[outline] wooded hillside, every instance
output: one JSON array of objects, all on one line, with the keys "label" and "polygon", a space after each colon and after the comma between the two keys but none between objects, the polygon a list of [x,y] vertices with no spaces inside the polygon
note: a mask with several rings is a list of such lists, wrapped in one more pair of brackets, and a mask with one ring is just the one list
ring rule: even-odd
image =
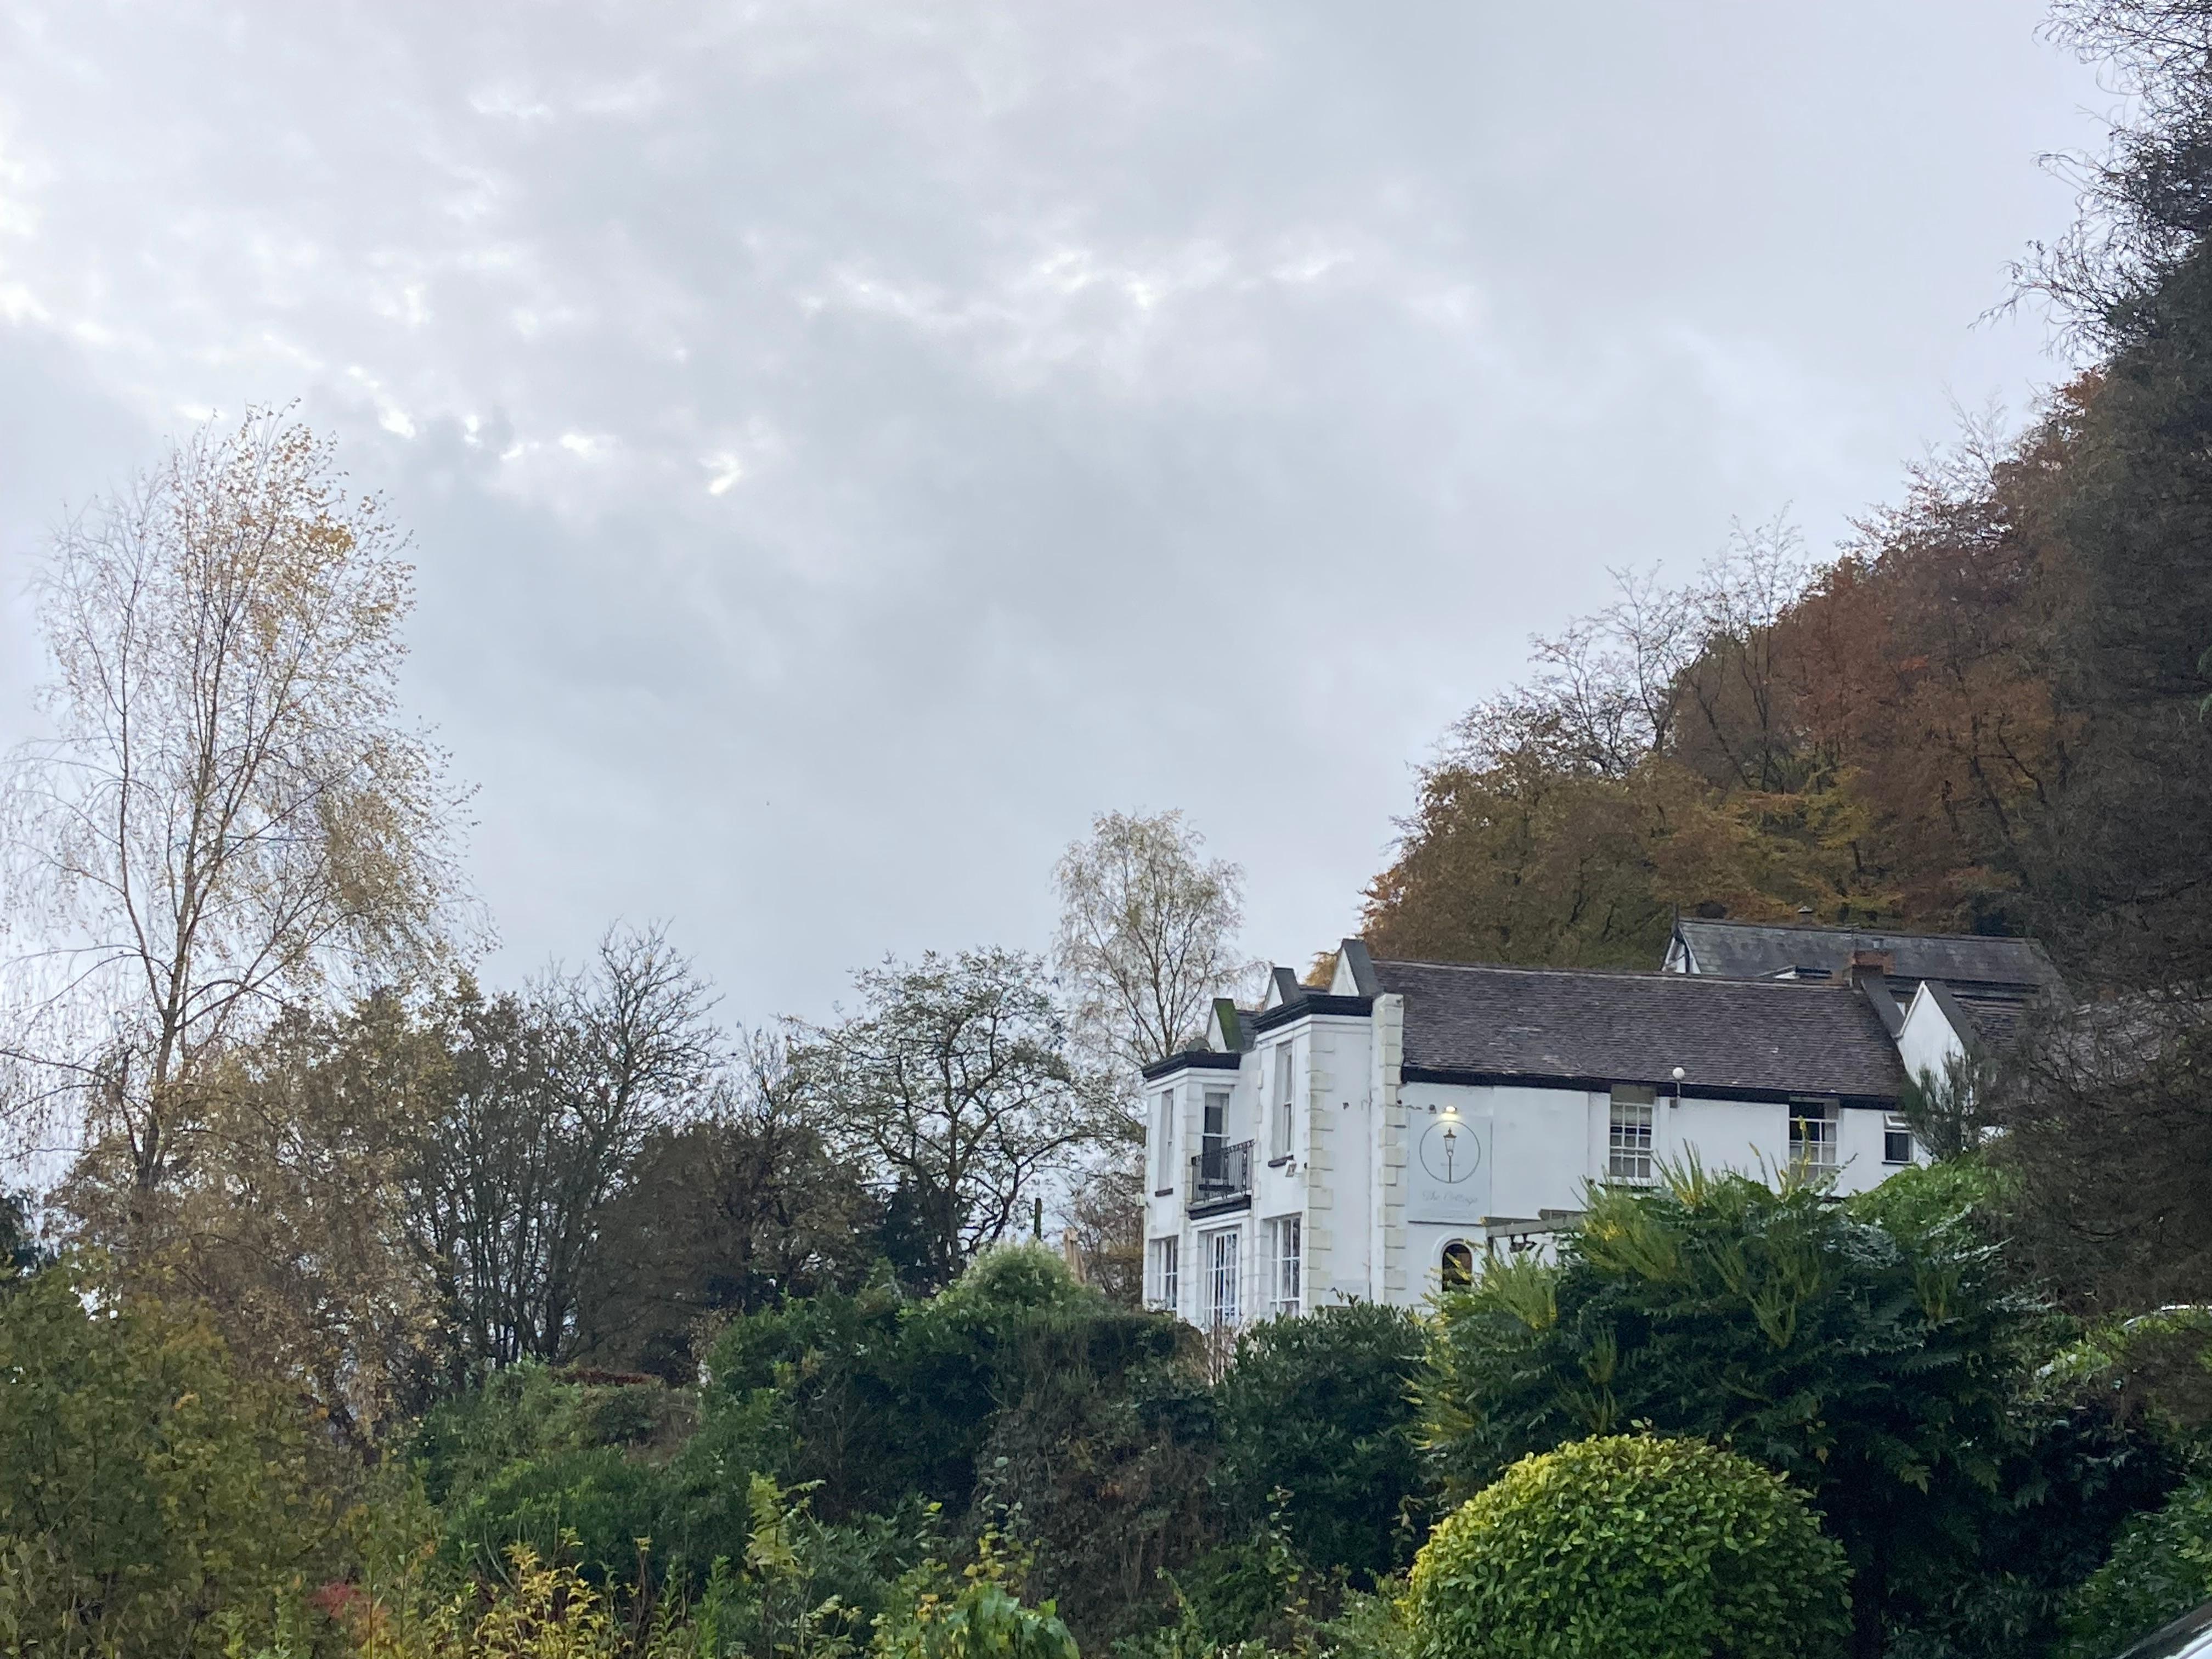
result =
[{"label": "wooded hillside", "polygon": [[2107,362],[2055,392],[2034,425],[2009,441],[1976,433],[1911,475],[1899,504],[1869,515],[1835,559],[1814,565],[1782,525],[1744,532],[1692,581],[1676,586],[1624,569],[1612,605],[1534,645],[1534,677],[1467,714],[1429,765],[1397,858],[1369,889],[1367,937],[1385,955],[1561,964],[1654,966],[1674,913],[2040,935],[2077,975],[2135,984],[2206,968],[2212,787],[2200,710],[2212,631],[2212,298],[2203,252],[2191,251],[2119,328]]}]

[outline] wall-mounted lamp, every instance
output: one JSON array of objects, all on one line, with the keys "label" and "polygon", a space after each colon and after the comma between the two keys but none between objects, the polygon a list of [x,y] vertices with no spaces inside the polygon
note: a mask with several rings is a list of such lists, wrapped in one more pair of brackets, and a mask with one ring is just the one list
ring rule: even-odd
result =
[{"label": "wall-mounted lamp", "polygon": [[1673,1103],[1677,1109],[1681,1104],[1681,1086],[1686,1076],[1685,1068],[1677,1065],[1672,1069],[1671,1075],[1674,1086]]}]

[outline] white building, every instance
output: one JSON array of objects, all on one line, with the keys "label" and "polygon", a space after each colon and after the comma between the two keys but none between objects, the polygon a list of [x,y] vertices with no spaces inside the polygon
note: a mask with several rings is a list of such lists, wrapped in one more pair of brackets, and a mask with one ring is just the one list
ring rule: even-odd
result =
[{"label": "white building", "polygon": [[1257,1011],[1218,1002],[1205,1044],[1148,1067],[1146,1295],[1200,1326],[1227,1325],[1352,1299],[1413,1304],[1474,1269],[1490,1244],[1528,1249],[1579,1212],[1590,1182],[1648,1183],[1659,1164],[1693,1154],[1707,1166],[1768,1174],[1796,1163],[1832,1174],[1838,1191],[1863,1190],[1917,1156],[1911,1135],[1893,1115],[1906,1073],[1901,1042],[1940,1055],[1943,1042],[1975,1041],[1962,999],[1933,978],[1914,978],[1903,1009],[1892,988],[1900,935],[1888,951],[1827,939],[1789,972],[1729,973],[1723,937],[1678,933],[1666,972],[1611,972],[1373,961],[1359,939],[1344,940],[1328,990],[1312,990],[1279,967]]}]

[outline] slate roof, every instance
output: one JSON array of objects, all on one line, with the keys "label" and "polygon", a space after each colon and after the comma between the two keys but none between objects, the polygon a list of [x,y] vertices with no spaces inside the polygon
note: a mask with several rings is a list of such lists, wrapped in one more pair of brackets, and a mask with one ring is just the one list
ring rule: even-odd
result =
[{"label": "slate roof", "polygon": [[1947,1018],[1963,1039],[1978,1040],[1984,1047],[1994,1050],[2007,1047],[2020,1033],[2027,1012],[2028,1000],[2006,988],[1994,992],[1972,985],[1951,985],[1939,980],[1929,981]]},{"label": "slate roof", "polygon": [[2026,990],[2061,988],[2058,975],[2039,943],[2030,939],[1969,935],[1928,935],[1835,927],[1759,923],[1681,918],[1675,931],[1691,950],[1698,975],[1761,979],[1787,973],[1842,973],[1855,950],[1887,951],[1893,957],[1892,982],[1904,981],[1905,995],[1920,979],[1940,979],[1955,988],[1973,984],[2014,986]]},{"label": "slate roof", "polygon": [[1410,1070],[1547,1080],[1595,1087],[1630,1082],[1670,1089],[1672,1067],[1684,1067],[1686,1091],[1781,1098],[1792,1094],[1834,1095],[1869,1102],[1894,1102],[1905,1079],[1900,1061],[1880,1018],[1864,995],[1848,984],[1781,980],[1744,980],[1698,975],[1377,961],[1372,964],[1381,989],[1405,998],[1403,1065]]}]

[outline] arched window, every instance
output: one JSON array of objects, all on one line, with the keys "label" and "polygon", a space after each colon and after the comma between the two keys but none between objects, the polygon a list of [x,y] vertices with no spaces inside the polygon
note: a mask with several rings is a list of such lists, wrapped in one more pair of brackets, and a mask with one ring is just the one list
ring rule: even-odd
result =
[{"label": "arched window", "polygon": [[1464,1240],[1455,1239],[1445,1243],[1441,1255],[1441,1288],[1446,1291],[1465,1290],[1470,1287],[1473,1282],[1474,1257],[1471,1245]]}]

